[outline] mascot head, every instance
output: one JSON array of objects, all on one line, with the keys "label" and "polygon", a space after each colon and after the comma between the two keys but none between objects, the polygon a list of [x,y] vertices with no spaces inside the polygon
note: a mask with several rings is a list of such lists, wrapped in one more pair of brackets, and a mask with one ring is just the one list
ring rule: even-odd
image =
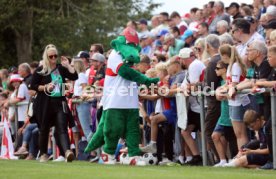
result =
[{"label": "mascot head", "polygon": [[129,27],[128,27],[124,29],[122,35],[119,36],[115,39],[111,41],[111,47],[121,54],[125,63],[132,65],[140,62],[140,58],[139,53],[141,51],[141,47],[139,45],[139,40],[137,32],[133,29]]}]

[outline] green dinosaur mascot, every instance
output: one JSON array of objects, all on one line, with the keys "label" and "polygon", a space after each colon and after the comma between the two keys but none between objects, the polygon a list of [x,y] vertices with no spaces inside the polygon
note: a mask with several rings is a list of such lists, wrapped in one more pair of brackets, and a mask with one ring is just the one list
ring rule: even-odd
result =
[{"label": "green dinosaur mascot", "polygon": [[118,37],[111,42],[111,46],[113,49],[108,59],[102,100],[103,108],[103,113],[96,132],[93,136],[85,150],[87,152],[95,150],[103,145],[103,151],[101,156],[104,164],[115,164],[114,154],[120,137],[125,138],[128,146],[129,160],[129,164],[132,165],[143,165],[143,161],[139,161],[139,156],[141,152],[139,148],[140,135],[139,124],[139,114],[138,88],[137,83],[144,84],[148,86],[152,83],[156,83],[160,80],[157,78],[149,78],[137,71],[131,68],[135,63],[139,63],[140,61],[139,53],[141,49],[139,45],[139,39],[137,33],[134,29],[128,27],[123,31],[123,35]]}]

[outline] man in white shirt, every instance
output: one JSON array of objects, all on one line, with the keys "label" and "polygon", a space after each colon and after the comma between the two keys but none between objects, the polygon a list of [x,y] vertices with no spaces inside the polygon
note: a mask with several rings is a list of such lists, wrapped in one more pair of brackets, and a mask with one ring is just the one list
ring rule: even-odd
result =
[{"label": "man in white shirt", "polygon": [[195,88],[196,83],[203,81],[204,76],[204,72],[205,66],[201,61],[197,60],[195,55],[193,51],[189,48],[182,48],[179,54],[180,61],[183,67],[187,69],[187,73],[181,87],[184,88],[184,92],[187,96],[188,95],[190,109],[188,111],[188,124],[186,130],[182,129],[181,133],[183,137],[186,144],[190,150],[193,156],[192,160],[186,163],[192,165],[197,165],[201,164],[202,160],[200,153],[195,140],[194,140],[192,136],[192,132],[196,132],[201,129],[200,128],[200,105],[198,100],[196,96],[193,96],[193,92]]},{"label": "man in white shirt", "polygon": [[239,54],[243,60],[246,60],[246,52],[248,44],[250,44],[251,43],[253,39],[252,38],[251,39],[252,35],[250,35],[250,23],[246,20],[242,18],[238,18],[234,20],[232,24],[232,35],[235,41],[240,42],[240,44],[236,47]]}]

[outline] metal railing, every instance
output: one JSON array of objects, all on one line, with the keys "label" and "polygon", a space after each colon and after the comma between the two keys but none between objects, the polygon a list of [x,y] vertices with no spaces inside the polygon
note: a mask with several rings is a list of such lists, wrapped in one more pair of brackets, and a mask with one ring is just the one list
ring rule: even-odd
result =
[{"label": "metal railing", "polygon": [[[205,97],[204,93],[199,93],[198,95],[200,103],[201,108],[200,115],[201,132],[202,150],[203,166],[207,166],[207,148],[205,134]],[[268,88],[264,91],[270,93],[271,103],[271,111],[272,129],[273,157],[273,168],[276,169],[276,98],[275,91],[269,88]],[[245,89],[245,90],[240,91],[237,93],[242,94],[250,94],[251,91],[249,89]],[[17,116],[17,111],[16,113],[15,121],[16,123],[16,128],[15,133],[17,137],[18,124]],[[25,105],[29,103],[27,102],[21,102],[16,104],[16,106]],[[84,101],[78,100],[73,100],[73,103],[81,103]],[[52,140],[53,142],[53,147],[56,146],[54,136]],[[210,95],[214,95],[216,91],[212,91],[208,93]],[[54,154],[54,158],[56,157],[55,153],[52,154]]]},{"label": "metal railing", "polygon": [[[275,91],[274,91],[270,88],[266,88],[265,91],[266,93],[270,93],[271,103],[271,110],[272,130],[272,134],[273,152],[273,168],[276,169],[276,98]],[[203,162],[203,166],[207,166],[207,149],[205,133],[205,97],[204,93],[199,93],[198,98],[199,96],[201,109],[200,114],[201,133],[202,149],[202,154]],[[250,89],[246,89],[241,91],[237,92],[240,94],[250,94],[251,92],[251,90]],[[207,94],[211,95],[215,95],[215,91],[212,91]]]}]

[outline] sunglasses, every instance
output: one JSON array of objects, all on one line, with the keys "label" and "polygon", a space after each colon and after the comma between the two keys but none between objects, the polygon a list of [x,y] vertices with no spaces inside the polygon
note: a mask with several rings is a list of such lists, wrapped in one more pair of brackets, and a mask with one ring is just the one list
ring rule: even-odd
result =
[{"label": "sunglasses", "polygon": [[219,70],[224,68],[219,67],[216,67],[215,70]]},{"label": "sunglasses", "polygon": [[201,48],[197,47],[195,47],[195,50],[199,52],[201,51]]},{"label": "sunglasses", "polygon": [[48,56],[50,60],[51,59],[55,58],[55,59],[59,56],[55,54],[56,55],[50,55]]},{"label": "sunglasses", "polygon": [[232,30],[232,34],[233,34],[239,29],[237,28]]}]

